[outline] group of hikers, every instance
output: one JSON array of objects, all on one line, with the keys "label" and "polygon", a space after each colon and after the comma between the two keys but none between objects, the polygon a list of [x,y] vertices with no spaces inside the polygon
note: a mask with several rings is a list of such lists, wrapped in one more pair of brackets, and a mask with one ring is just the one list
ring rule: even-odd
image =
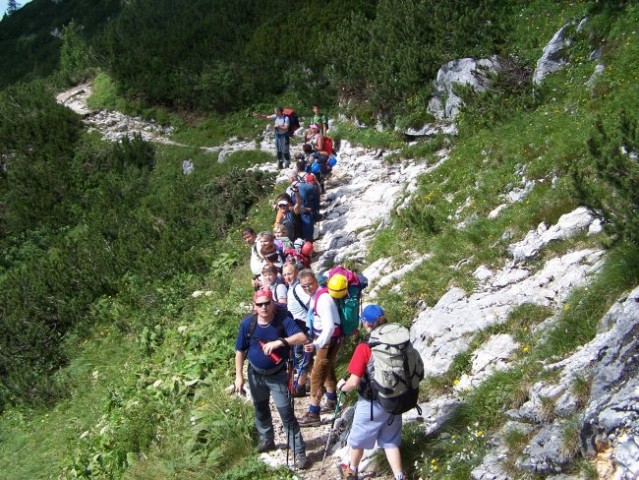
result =
[{"label": "group of hikers", "polygon": [[[308,127],[304,132],[302,151],[295,154],[294,158],[299,171],[299,161],[305,162],[305,171],[316,174],[323,193],[324,189],[323,177],[330,172],[334,152],[332,139],[326,135],[329,128],[329,120],[327,115],[321,113],[319,105],[313,105]],[[253,116],[267,120],[272,120],[275,139],[275,145],[278,169],[289,168],[291,164],[290,143],[291,138],[300,128],[299,118],[294,110],[281,107],[276,107],[273,114],[268,115],[253,112]]]},{"label": "group of hikers", "polygon": [[[294,453],[294,466],[299,469],[307,469],[311,463],[307,455],[301,427],[316,427],[322,424],[321,413],[333,413],[333,421],[340,408],[339,395],[357,389],[360,396],[356,404],[354,422],[347,440],[351,450],[350,462],[340,465],[342,479],[356,480],[364,449],[372,449],[376,442],[385,452],[396,479],[404,480],[399,448],[402,424],[401,411],[385,407],[378,396],[372,376],[374,345],[369,341],[358,345],[348,366],[349,378],[337,381],[335,370],[338,353],[345,339],[359,329],[370,335],[387,323],[380,305],[369,305],[360,312],[361,291],[367,284],[365,277],[339,266],[330,270],[327,275],[317,275],[310,267],[313,250],[313,222],[304,223],[303,214],[314,215],[320,208],[302,201],[301,186],[317,184],[297,180],[298,170],[292,169],[290,191],[277,197],[277,213],[273,231],[256,232],[250,227],[243,228],[242,237],[251,250],[250,264],[253,277],[253,312],[241,321],[236,342],[234,387],[237,393],[245,394],[244,362],[248,359],[246,378],[255,410],[255,425],[260,439],[257,448],[260,453],[276,449],[275,436],[269,403],[271,395],[287,434],[287,449]],[[292,399],[308,396],[308,409],[302,417],[296,419]],[[376,344],[387,346],[387,338]],[[317,204],[320,192],[315,191]]]},{"label": "group of hikers", "polygon": [[[244,386],[247,381],[255,410],[255,425],[259,436],[258,453],[275,450],[275,434],[269,403],[272,398],[287,435],[287,455],[292,450],[295,467],[302,470],[311,466],[301,428],[322,426],[321,413],[333,413],[333,423],[340,409],[342,393],[357,390],[359,394],[348,442],[351,449],[350,462],[340,465],[341,478],[356,480],[365,449],[372,449],[376,443],[383,448],[396,480],[405,480],[399,448],[403,412],[417,406],[418,383],[423,377],[423,362],[410,343],[408,330],[396,324],[387,324],[384,312],[379,305],[372,304],[361,310],[361,293],[367,284],[366,278],[341,266],[334,267],[325,275],[317,275],[311,267],[315,222],[320,218],[319,198],[325,190],[324,179],[330,168],[329,159],[332,152],[332,142],[326,135],[329,119],[314,105],[312,122],[305,136],[303,152],[295,155],[295,165],[291,165],[289,142],[291,122],[297,123],[297,117],[278,107],[273,115],[253,114],[274,121],[278,168],[290,168],[288,189],[275,200],[275,221],[272,231],[255,232],[250,226],[243,229],[242,236],[251,251],[250,264],[253,288],[253,312],[240,322],[235,348],[235,392],[245,395]],[[348,366],[349,377],[338,381],[335,371],[339,350],[346,339],[358,331],[367,335],[369,339],[357,346]],[[308,396],[308,409],[300,418],[295,417],[294,399]],[[244,365],[248,359],[245,380]]]}]

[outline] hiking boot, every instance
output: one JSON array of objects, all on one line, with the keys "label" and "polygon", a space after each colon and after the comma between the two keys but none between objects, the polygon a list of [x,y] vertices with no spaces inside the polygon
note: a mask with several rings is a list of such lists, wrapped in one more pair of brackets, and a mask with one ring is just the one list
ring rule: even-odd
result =
[{"label": "hiking boot", "polygon": [[298,385],[298,387],[294,390],[293,395],[294,398],[297,398],[306,397],[306,393],[307,393],[305,385]]},{"label": "hiking boot", "polygon": [[276,449],[275,443],[273,439],[262,439],[257,446],[257,452],[262,453],[274,450]]},{"label": "hiking boot", "polygon": [[322,408],[321,409],[320,413],[334,413],[336,408],[337,403],[336,400],[326,400],[326,402]]},{"label": "hiking boot", "polygon": [[342,464],[338,466],[338,467],[341,477],[344,480],[358,480],[358,476],[356,472],[351,469],[347,464]]},{"label": "hiking boot", "polygon": [[308,427],[317,426],[321,425],[321,421],[319,413],[315,413],[308,411],[297,421],[301,427]]},{"label": "hiking boot", "polygon": [[307,457],[305,453],[297,453],[296,456],[295,463],[295,467],[300,470],[304,470],[308,468],[311,464],[311,460]]}]

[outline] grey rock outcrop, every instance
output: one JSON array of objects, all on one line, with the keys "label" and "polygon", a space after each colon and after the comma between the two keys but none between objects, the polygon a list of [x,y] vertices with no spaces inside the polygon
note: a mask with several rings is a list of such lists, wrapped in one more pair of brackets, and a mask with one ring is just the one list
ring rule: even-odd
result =
[{"label": "grey rock outcrop", "polygon": [[[411,328],[411,336],[427,367],[427,374],[436,375],[447,370],[455,356],[468,348],[472,334],[489,326],[504,323],[510,312],[518,305],[529,303],[556,308],[562,305],[572,288],[585,284],[590,276],[600,269],[603,250],[584,249],[579,251],[569,252],[562,256],[550,260],[538,271],[533,273],[524,265],[507,265],[492,274],[486,269],[481,272],[483,281],[471,295],[456,286],[441,297],[436,305],[423,311],[418,317]],[[586,210],[578,209],[561,217],[556,225],[541,230],[554,232],[549,235],[534,236],[534,241],[519,242],[510,246],[514,256],[520,251],[519,245],[526,255],[522,254],[520,258],[533,258],[550,242],[559,238],[566,238],[588,229],[593,220]]]},{"label": "grey rock outcrop", "polygon": [[639,379],[637,375],[639,364],[639,288],[635,288],[626,298],[614,305],[603,319],[597,337],[569,360],[565,368],[589,366],[592,370],[592,381],[590,397],[584,413],[584,422],[581,434],[581,450],[589,457],[593,457],[610,448],[617,478],[625,479],[639,477]]},{"label": "grey rock outcrop", "polygon": [[500,71],[499,59],[494,56],[489,58],[476,60],[471,58],[458,59],[447,63],[439,69],[434,85],[434,93],[429,102],[428,109],[438,120],[453,120],[458,113],[463,102],[454,89],[456,85],[467,85],[477,92],[484,92],[490,86],[490,74]]},{"label": "grey rock outcrop", "polygon": [[541,56],[538,60],[536,68],[533,74],[533,83],[536,85],[541,84],[548,75],[564,68],[568,63],[564,56],[564,51],[571,43],[571,39],[566,35],[568,28],[573,25],[570,23],[563,26],[555,33],[550,41],[544,48]]}]

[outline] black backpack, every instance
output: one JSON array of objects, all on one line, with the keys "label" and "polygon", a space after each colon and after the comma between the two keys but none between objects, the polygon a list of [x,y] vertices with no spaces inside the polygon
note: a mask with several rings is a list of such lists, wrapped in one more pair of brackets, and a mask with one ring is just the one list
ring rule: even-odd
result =
[{"label": "black backpack", "polygon": [[[287,309],[286,305],[275,302],[275,314],[273,320],[273,325],[278,329],[278,333],[281,338],[286,338],[286,333],[284,328],[283,321],[286,317],[288,317],[293,320],[292,314]],[[246,333],[246,339],[248,344],[250,344],[251,339],[257,327],[257,315],[255,314],[250,315],[251,320],[248,329]]]}]

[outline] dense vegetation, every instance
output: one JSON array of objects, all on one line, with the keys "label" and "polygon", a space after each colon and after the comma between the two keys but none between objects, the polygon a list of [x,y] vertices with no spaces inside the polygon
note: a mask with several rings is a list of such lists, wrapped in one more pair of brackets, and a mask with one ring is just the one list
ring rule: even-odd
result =
[{"label": "dense vegetation", "polygon": [[[543,343],[530,332],[549,312],[522,306],[500,331],[511,331],[525,346],[518,369],[493,379],[472,395],[444,437],[424,439],[417,430],[406,434],[419,447],[405,452],[414,477],[466,479],[485,445],[481,439],[500,425],[501,413],[539,373],[539,365],[551,355],[564,354],[594,335],[599,317],[622,291],[637,283],[637,131],[639,51],[636,40],[639,9],[631,2],[523,0],[515,2],[456,0],[262,2],[202,0],[66,1],[35,0],[0,23],[0,63],[13,67],[0,71],[0,276],[0,471],[12,478],[58,477],[69,478],[286,478],[287,472],[272,472],[247,453],[252,445],[251,408],[219,392],[228,384],[235,324],[244,313],[250,285],[237,229],[247,220],[257,228],[269,226],[271,178],[239,167],[269,159],[259,152],[239,154],[223,165],[199,149],[149,145],[138,138],[111,146],[84,132],[78,117],[53,102],[53,89],[97,74],[104,103],[135,109],[150,109],[182,120],[181,138],[233,134],[235,127],[247,128],[246,107],[274,102],[305,106],[316,100],[333,108],[339,100],[362,120],[420,124],[425,118],[430,82],[441,63],[458,57],[501,54],[509,67],[495,79],[494,90],[478,96],[460,88],[467,104],[459,119],[460,136],[404,147],[391,159],[418,158],[433,162],[436,149],[451,142],[450,161],[422,180],[416,201],[396,216],[372,246],[369,260],[422,249],[434,259],[405,277],[402,296],[385,290],[382,297],[392,319],[412,319],[420,302],[434,303],[451,284],[472,288],[470,273],[480,264],[498,265],[506,254],[505,230],[518,237],[542,221],[550,223],[581,202],[590,206],[609,222],[606,237],[580,240],[613,247],[610,265],[592,289],[576,292],[559,325],[575,335],[552,335]],[[533,91],[529,78],[542,47],[560,26],[589,16],[586,30],[575,32],[567,68]],[[485,217],[498,203],[495,193],[511,189],[523,164],[530,178],[544,179],[528,198],[493,221]],[[334,133],[376,147],[403,146],[397,134],[342,127]],[[444,390],[469,367],[467,352],[442,377],[430,380],[431,388]],[[585,85],[595,66],[587,55],[600,46],[606,71],[593,89]],[[179,164],[188,157],[194,161],[195,173],[184,176]],[[449,218],[468,218],[467,228],[458,230]],[[462,448],[478,453],[462,459]],[[49,33],[56,28],[63,39]]]}]

